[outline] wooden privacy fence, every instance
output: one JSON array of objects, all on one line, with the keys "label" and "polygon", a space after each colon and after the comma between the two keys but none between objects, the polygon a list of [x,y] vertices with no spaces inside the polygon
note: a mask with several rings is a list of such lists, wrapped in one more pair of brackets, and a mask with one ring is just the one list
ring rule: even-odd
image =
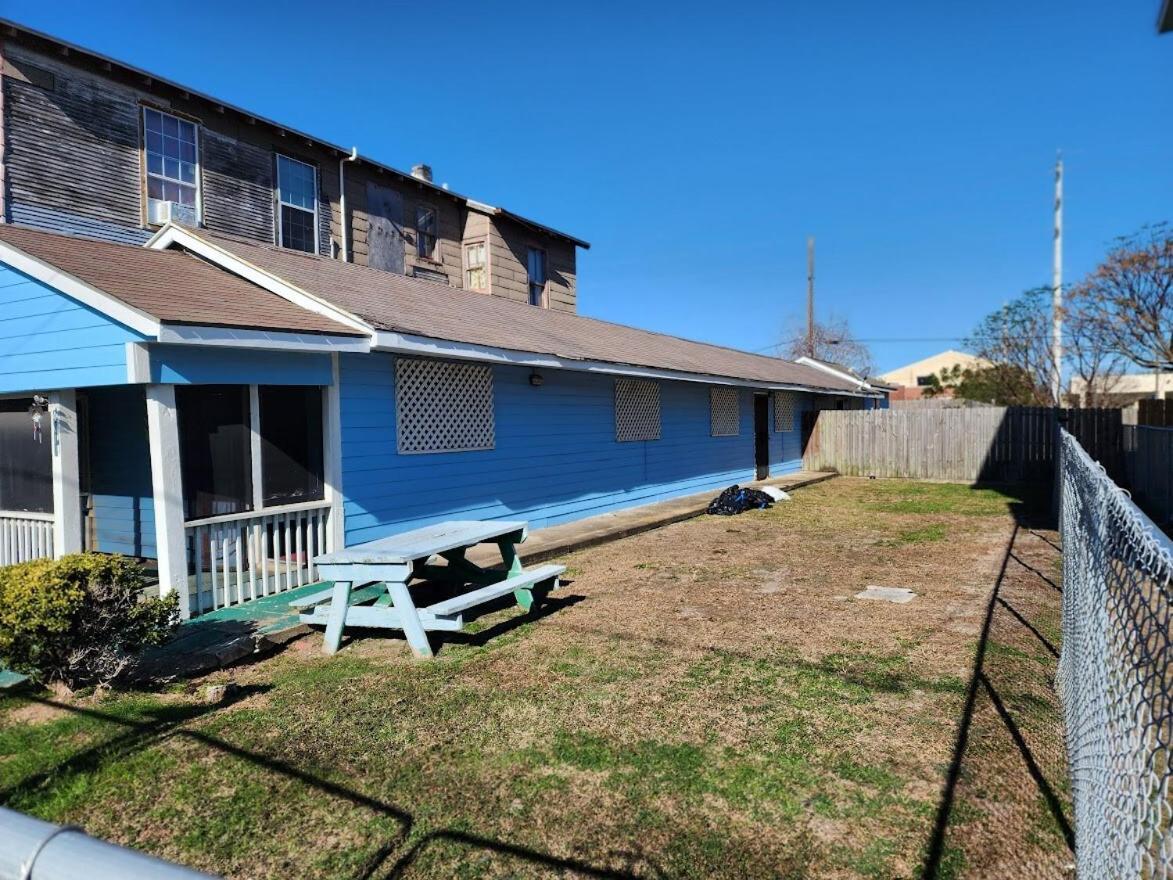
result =
[{"label": "wooden privacy fence", "polygon": [[984,482],[1050,482],[1053,478],[1057,422],[1061,420],[1087,451],[1114,475],[1121,471],[1122,429],[1120,410],[1101,409],[1061,409],[1041,407],[990,407],[820,412],[804,450],[804,465],[811,470],[830,470],[849,475]]},{"label": "wooden privacy fence", "polygon": [[1124,429],[1124,460],[1125,484],[1138,505],[1159,525],[1167,529],[1173,524],[1173,444],[1173,427],[1161,427],[1126,425]]}]

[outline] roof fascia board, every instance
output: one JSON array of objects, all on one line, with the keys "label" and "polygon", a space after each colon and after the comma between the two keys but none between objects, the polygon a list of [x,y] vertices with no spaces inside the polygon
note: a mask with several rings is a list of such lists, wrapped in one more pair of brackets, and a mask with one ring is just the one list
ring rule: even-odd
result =
[{"label": "roof fascia board", "polygon": [[366,353],[370,351],[370,338],[350,336],[208,326],[163,324],[160,329],[158,342],[172,344],[310,352],[343,352]]},{"label": "roof fascia board", "polygon": [[0,261],[20,272],[70,297],[145,336],[152,337],[158,335],[160,324],[156,318],[67,273],[48,263],[41,260],[6,242],[0,242]]},{"label": "roof fascia board", "polygon": [[310,312],[321,315],[369,335],[374,332],[374,328],[356,316],[287,282],[279,277],[200,237],[187,229],[169,223],[159,230],[144,246],[158,250],[164,250],[172,246],[179,246],[240,277]]},{"label": "roof fascia board", "polygon": [[674,380],[713,385],[722,385],[770,390],[781,390],[820,394],[835,394],[851,396],[869,396],[857,392],[807,386],[791,383],[781,383],[620,364],[609,362],[564,358],[553,355],[513,350],[388,331],[376,331],[373,349],[401,354],[476,361],[536,368],[553,369],[632,377]]},{"label": "roof fascia board", "polygon": [[815,359],[803,355],[794,362],[820,370],[836,377],[855,384],[861,389],[870,389],[871,387],[867,382],[849,374],[831,367]]}]

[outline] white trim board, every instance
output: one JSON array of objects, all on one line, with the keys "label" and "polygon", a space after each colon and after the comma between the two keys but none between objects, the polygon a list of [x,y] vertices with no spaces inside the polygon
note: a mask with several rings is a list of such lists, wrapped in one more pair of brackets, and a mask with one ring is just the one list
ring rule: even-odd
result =
[{"label": "white trim board", "polygon": [[376,331],[373,350],[429,357],[474,360],[481,362],[622,376],[684,381],[712,385],[724,385],[765,390],[781,390],[815,394],[827,394],[857,397],[872,397],[877,395],[857,391],[819,388],[790,383],[782,383],[636,366],[597,361],[563,358],[552,355],[539,354],[386,331]]},{"label": "white trim board", "polygon": [[145,336],[155,336],[159,330],[158,319],[27,253],[6,242],[0,241],[0,261],[14,269],[99,312]]},{"label": "white trim board", "polygon": [[329,334],[319,334],[284,331],[189,325],[162,324],[159,331],[158,342],[162,343],[259,349],[302,351],[366,353],[370,351],[370,338]]},{"label": "white trim board", "polygon": [[861,389],[872,389],[872,387],[868,382],[857,377],[836,369],[822,362],[807,356],[803,356],[798,358],[795,362],[821,371],[841,379],[855,383]]}]

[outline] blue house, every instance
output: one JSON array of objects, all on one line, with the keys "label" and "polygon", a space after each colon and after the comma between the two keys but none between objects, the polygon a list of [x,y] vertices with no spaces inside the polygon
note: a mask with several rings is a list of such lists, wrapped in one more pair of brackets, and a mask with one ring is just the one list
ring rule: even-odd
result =
[{"label": "blue house", "polygon": [[144,246],[92,240],[0,224],[0,564],[88,549],[153,559],[162,592],[178,591],[185,615],[245,601],[312,581],[316,554],[450,517],[528,519],[532,529],[795,470],[801,467],[803,412],[884,405],[883,389],[817,362],[798,364],[627,327],[314,255],[169,223]]}]

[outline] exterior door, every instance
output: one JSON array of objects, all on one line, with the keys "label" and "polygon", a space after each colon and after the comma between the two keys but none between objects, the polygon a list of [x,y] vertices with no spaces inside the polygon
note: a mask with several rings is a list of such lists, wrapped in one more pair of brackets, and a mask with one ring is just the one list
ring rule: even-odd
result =
[{"label": "exterior door", "polygon": [[754,403],[755,472],[756,479],[766,479],[769,475],[769,433],[768,418],[769,414],[768,399],[767,394],[755,394],[753,399]]}]

